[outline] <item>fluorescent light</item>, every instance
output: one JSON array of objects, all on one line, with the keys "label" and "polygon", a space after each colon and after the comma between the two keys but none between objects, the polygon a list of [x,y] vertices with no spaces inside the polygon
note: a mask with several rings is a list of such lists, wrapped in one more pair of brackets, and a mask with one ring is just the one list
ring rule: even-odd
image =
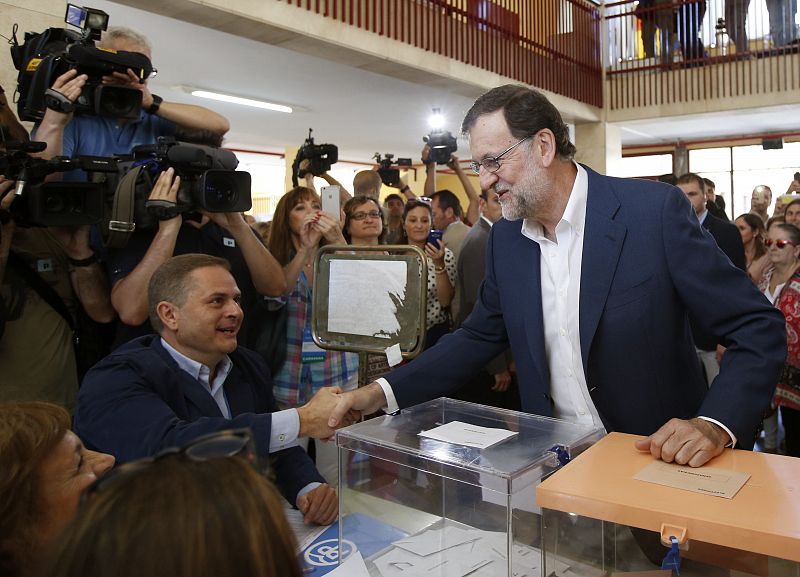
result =
[{"label": "fluorescent light", "polygon": [[202,90],[192,90],[191,93],[193,96],[231,103],[274,111],[288,113],[292,113],[293,109],[287,106],[268,102],[219,93]]}]

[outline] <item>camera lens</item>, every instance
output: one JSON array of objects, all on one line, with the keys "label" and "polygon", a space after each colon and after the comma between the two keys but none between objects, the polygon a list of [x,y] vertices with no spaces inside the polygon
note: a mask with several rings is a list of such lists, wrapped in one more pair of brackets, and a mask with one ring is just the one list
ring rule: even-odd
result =
[{"label": "camera lens", "polygon": [[207,210],[214,212],[230,212],[232,207],[236,206],[238,199],[238,195],[235,182],[225,174],[217,173],[212,177],[207,177],[204,197]]},{"label": "camera lens", "polygon": [[44,196],[43,202],[44,212],[51,214],[63,214],[69,211],[69,204],[65,195],[55,193],[51,193]]},{"label": "camera lens", "polygon": [[140,91],[131,88],[114,86],[100,85],[95,92],[95,108],[97,114],[119,118],[137,118],[141,104],[142,95]]}]

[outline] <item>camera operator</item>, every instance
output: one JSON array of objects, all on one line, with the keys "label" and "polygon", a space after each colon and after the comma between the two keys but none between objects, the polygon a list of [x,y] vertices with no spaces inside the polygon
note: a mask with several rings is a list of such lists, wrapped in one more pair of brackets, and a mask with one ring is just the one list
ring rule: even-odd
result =
[{"label": "camera operator", "polygon": [[[457,176],[469,200],[468,206],[465,218],[467,226],[470,226],[478,221],[480,217],[480,198],[475,188],[467,175],[460,166],[459,159],[455,155],[451,155],[447,165]],[[430,147],[426,144],[422,150],[421,158],[426,167],[426,178],[424,188],[425,196],[433,198],[435,191],[435,180],[436,162],[429,162],[430,152]],[[450,246],[451,250],[457,251],[457,247]],[[435,222],[434,224],[436,228],[440,228]],[[466,230],[463,235],[466,236]]]},{"label": "camera operator", "polygon": [[[247,223],[241,213],[214,213],[202,211],[202,220],[198,222],[180,214],[159,222],[156,229],[135,229],[124,249],[110,250],[108,262],[112,285],[111,300],[120,318],[115,345],[120,345],[137,336],[153,332],[148,322],[147,286],[155,270],[172,256],[190,253],[201,253],[224,258],[231,263],[231,272],[242,292],[241,303],[245,320],[240,333],[240,344],[250,347],[257,337],[258,327],[247,321],[248,316],[255,320],[254,310],[259,304],[260,295],[276,297],[285,293],[287,288],[282,268]],[[160,175],[148,199],[176,203],[180,179],[170,167]]]},{"label": "camera operator", "polygon": [[[0,400],[48,400],[72,409],[79,383],[79,368],[73,337],[82,310],[91,319],[99,323],[110,323],[115,315],[111,306],[108,281],[89,244],[89,226],[18,227],[7,212],[15,196],[15,183],[0,175],[0,367]],[[62,87],[76,78],[74,74],[66,79],[62,77],[54,84]],[[77,351],[85,350],[83,343],[77,343]],[[80,91],[66,90],[76,98]]]},{"label": "camera operator", "polygon": [[[50,155],[81,156],[129,155],[135,146],[145,144],[154,144],[159,136],[173,136],[178,126],[191,129],[206,129],[223,136],[229,129],[229,122],[225,117],[204,107],[165,101],[150,92],[147,79],[140,83],[138,77],[129,69],[126,74],[116,72],[103,78],[104,83],[129,87],[142,91],[142,107],[138,119],[131,120],[92,115],[76,115],[73,119],[64,114],[63,145],[53,136],[48,136],[48,147],[53,146]],[[148,40],[139,33],[127,28],[112,28],[105,32],[98,47],[118,51],[138,52],[151,58],[151,50]],[[44,138],[37,130],[37,138]]]}]

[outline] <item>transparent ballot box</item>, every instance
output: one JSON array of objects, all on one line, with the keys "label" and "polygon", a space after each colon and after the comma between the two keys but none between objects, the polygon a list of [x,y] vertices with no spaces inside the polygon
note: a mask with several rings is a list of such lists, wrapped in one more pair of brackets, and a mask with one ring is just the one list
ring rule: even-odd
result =
[{"label": "transparent ballot box", "polygon": [[542,540],[545,568],[570,566],[570,575],[601,576],[648,575],[674,575],[707,577],[800,577],[800,459],[740,450],[728,449],[701,468],[693,468],[663,463],[635,449],[634,441],[642,437],[612,433],[583,453],[568,466],[558,471],[537,487],[537,498],[542,511]]},{"label": "transparent ballot box", "polygon": [[[340,430],[337,434],[340,480],[340,549],[343,560],[351,551],[359,551],[373,577],[414,576],[445,577],[541,577],[540,512],[535,501],[535,488],[541,480],[602,437],[602,430],[547,418],[442,398],[403,410],[399,415],[378,417]],[[439,438],[420,436],[421,431],[433,436],[441,425],[448,425]],[[511,436],[500,442],[491,437],[498,430]],[[489,439],[487,448],[480,448],[481,439]]]}]

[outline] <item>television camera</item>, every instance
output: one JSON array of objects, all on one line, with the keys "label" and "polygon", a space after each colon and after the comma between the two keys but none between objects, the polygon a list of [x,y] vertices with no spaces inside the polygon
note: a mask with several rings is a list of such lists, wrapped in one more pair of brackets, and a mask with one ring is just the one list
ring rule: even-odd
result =
[{"label": "television camera", "polygon": [[[13,31],[11,52],[13,64],[18,71],[18,115],[21,120],[35,122],[41,120],[47,107],[66,113],[110,116],[118,118],[138,118],[142,101],[141,91],[131,87],[103,84],[102,78],[117,72],[125,74],[131,68],[142,84],[154,71],[150,59],[145,55],[137,52],[117,51],[98,48],[94,45],[108,25],[108,15],[100,10],[68,4],[65,17],[66,24],[79,28],[80,32],[70,29],[50,28],[40,33],[25,32],[23,45],[18,42],[16,24]],[[57,77],[71,69],[89,77],[80,95],[74,103],[51,87]]]}]

